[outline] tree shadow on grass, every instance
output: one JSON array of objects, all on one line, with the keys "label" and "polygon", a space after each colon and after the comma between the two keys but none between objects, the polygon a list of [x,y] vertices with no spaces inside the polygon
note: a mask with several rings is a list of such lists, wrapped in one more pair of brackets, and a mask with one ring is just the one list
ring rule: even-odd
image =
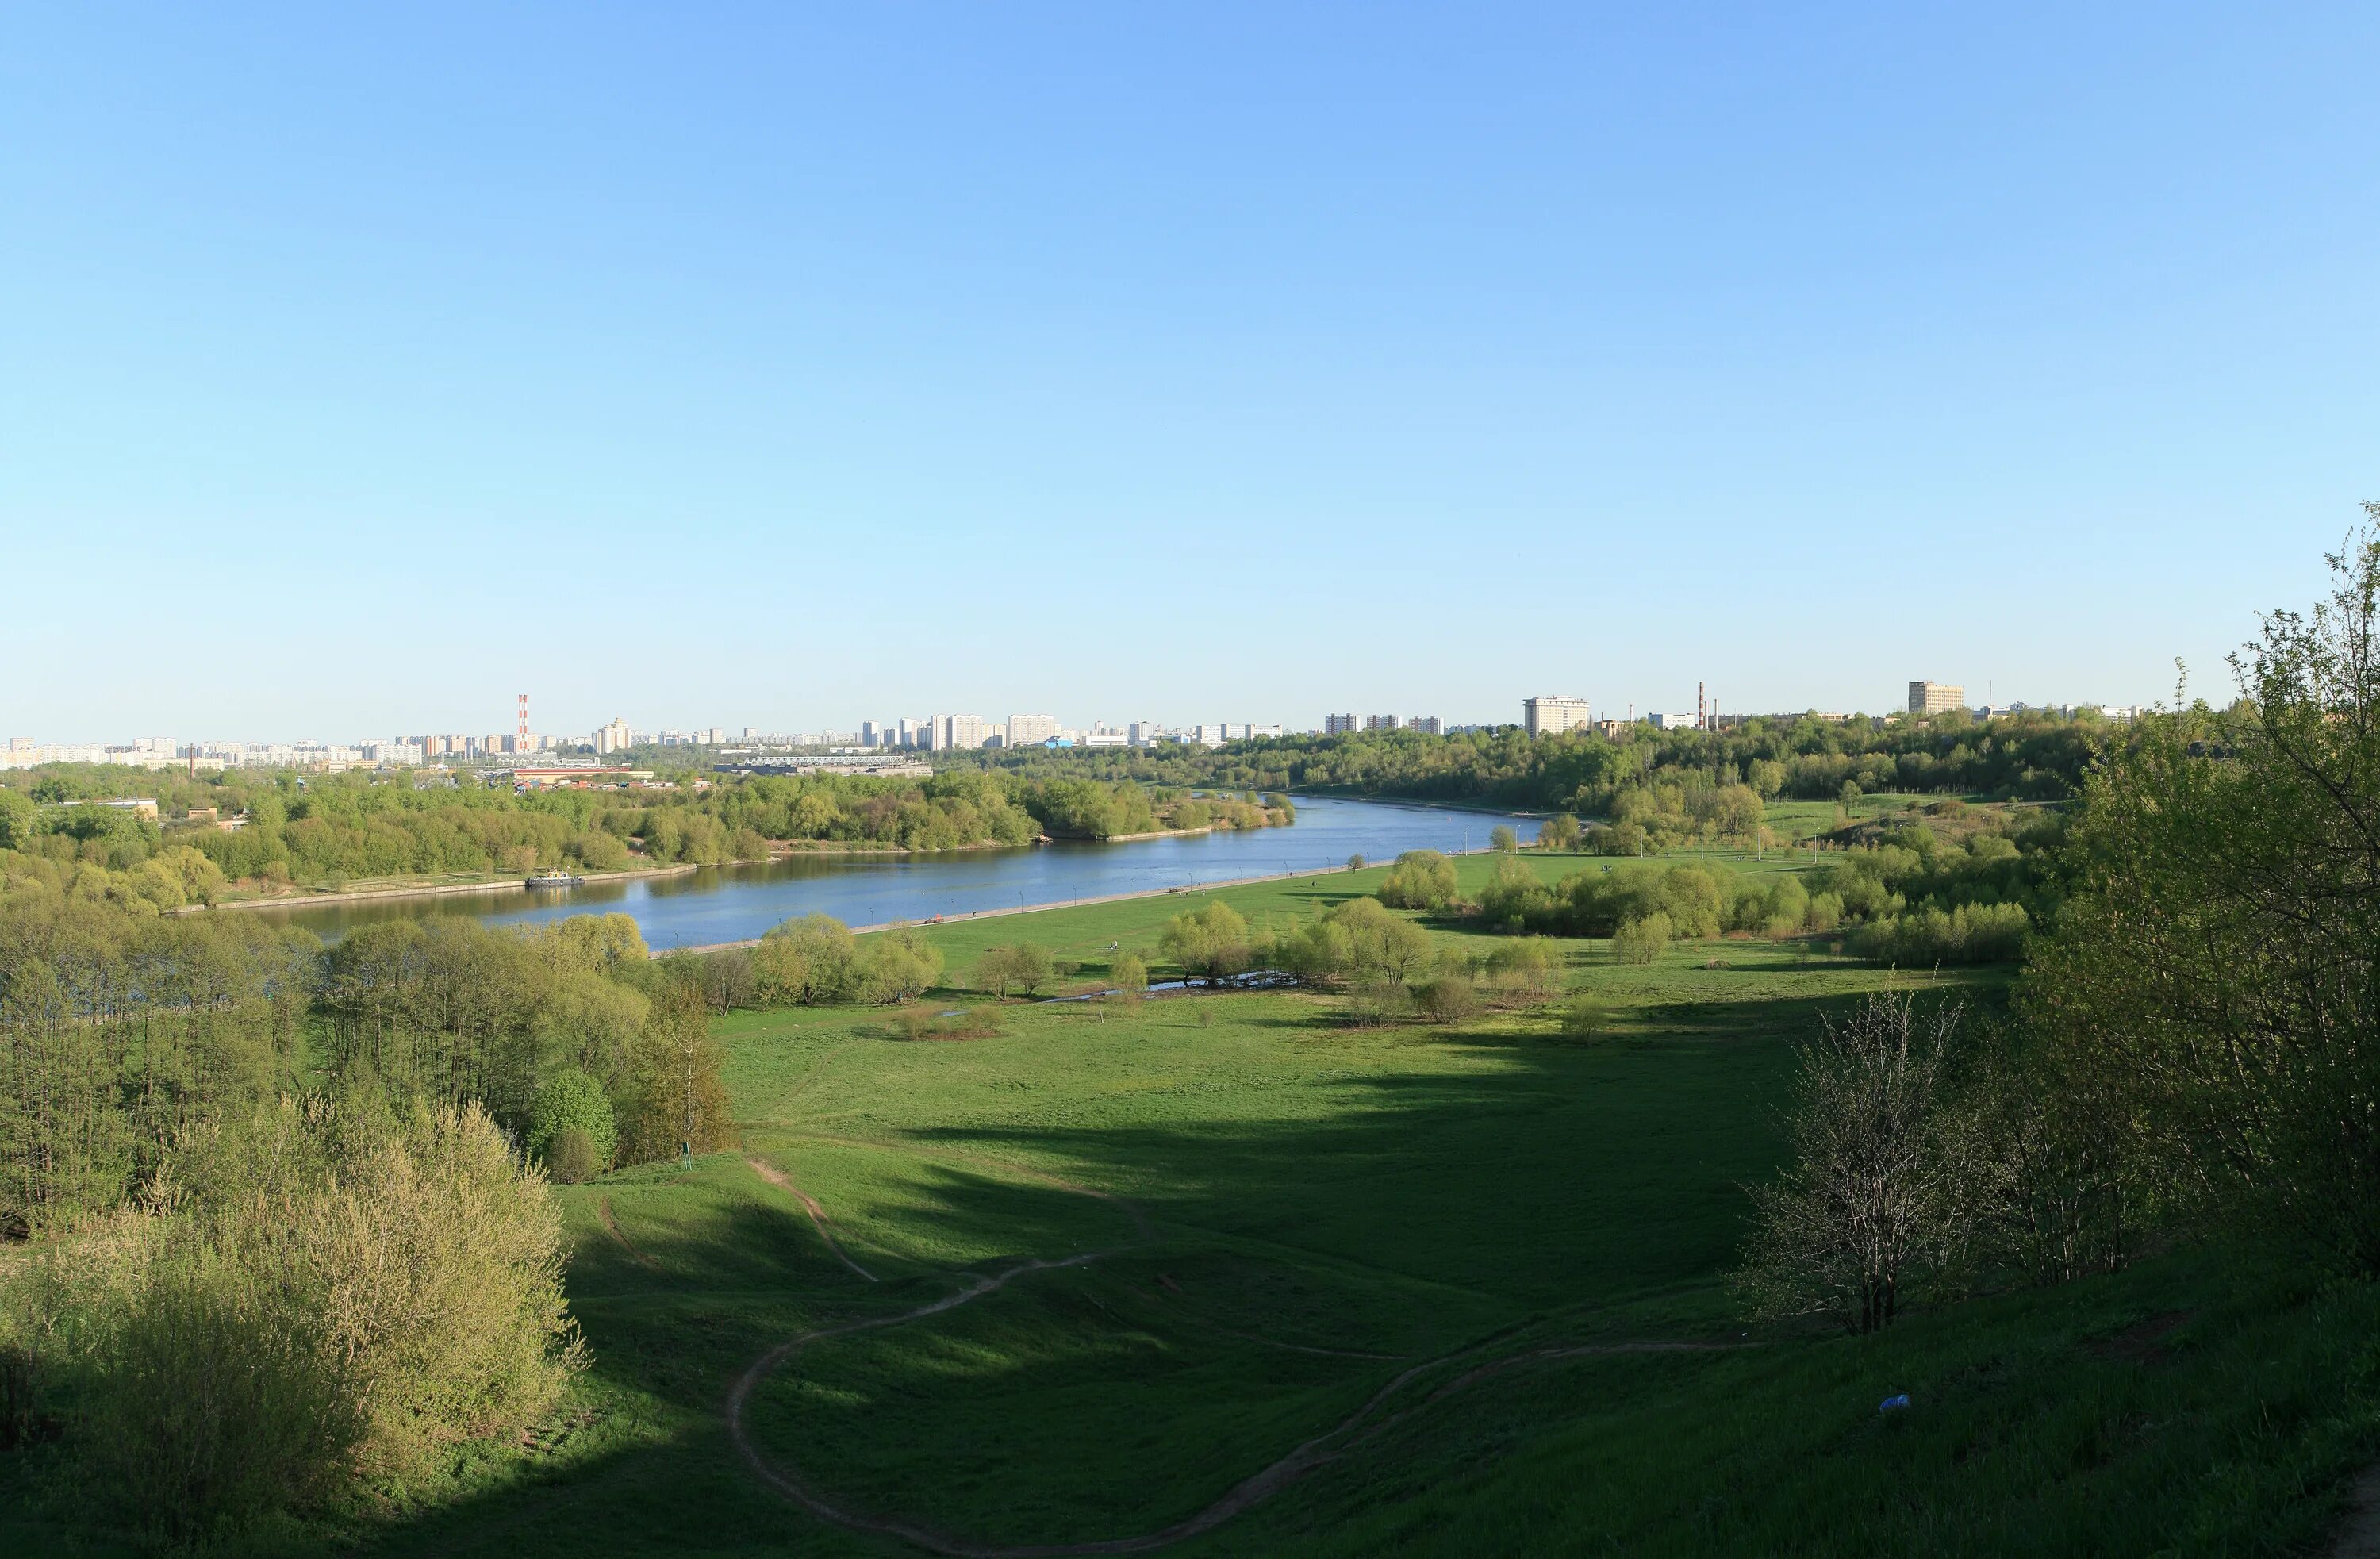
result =
[{"label": "tree shadow on grass", "polygon": [[[754,1398],[771,1456],[827,1468],[858,1505],[1001,1541],[1069,1541],[1131,1535],[1180,1518],[1375,1390],[1402,1365],[1351,1355],[1428,1356],[1529,1320],[1610,1312],[1706,1318],[1715,1282],[1732,1261],[1745,1207],[1741,1187],[1771,1170],[1791,1059],[1783,1044],[1735,1041],[1797,1037],[1845,994],[1682,1003],[1656,1043],[1580,1046],[1431,1029],[1358,1072],[1305,1077],[1281,1102],[1231,1110],[1236,1094],[1193,1066],[1121,1111],[1088,1090],[1044,1112],[983,1109],[977,1118],[911,1119],[888,1105],[864,1132],[926,1166],[871,1179],[862,1164],[810,1158],[798,1130],[754,1132],[837,1220],[884,1245],[991,1250],[962,1265],[871,1286],[840,1265],[791,1200],[709,1169],[690,1182],[611,1185],[614,1211],[650,1266],[585,1234],[571,1292],[595,1358],[585,1392],[615,1413],[614,1441],[554,1463],[554,1480],[468,1491],[386,1533],[388,1553],[574,1554],[597,1531],[607,1552],[889,1553],[899,1546],[823,1523],[771,1492],[739,1466],[720,1425],[727,1382],[766,1350],[811,1327],[912,1307],[1011,1263],[1104,1252],[1082,1266],[1022,1277],[990,1298],[799,1356]],[[1233,1029],[1310,1031],[1315,1015],[1249,1012]],[[1148,1225],[1144,1236],[1069,1185],[1125,1197]]]}]

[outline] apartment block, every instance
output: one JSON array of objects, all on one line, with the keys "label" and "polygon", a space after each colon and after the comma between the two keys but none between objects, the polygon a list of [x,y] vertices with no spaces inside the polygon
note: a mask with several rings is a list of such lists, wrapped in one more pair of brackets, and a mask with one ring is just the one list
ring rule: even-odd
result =
[{"label": "apartment block", "polygon": [[1530,737],[1537,737],[1587,725],[1591,719],[1590,700],[1569,696],[1545,695],[1524,700],[1524,726]]},{"label": "apartment block", "polygon": [[1911,714],[1929,715],[1964,708],[1964,690],[1962,686],[1943,684],[1927,681],[1911,681],[1908,685],[1907,710]]}]

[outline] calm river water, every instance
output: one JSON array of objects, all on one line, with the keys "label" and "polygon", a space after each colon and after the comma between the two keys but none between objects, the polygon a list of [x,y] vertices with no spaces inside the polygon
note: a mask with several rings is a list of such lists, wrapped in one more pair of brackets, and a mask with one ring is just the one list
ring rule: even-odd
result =
[{"label": "calm river water", "polygon": [[333,940],[359,925],[432,915],[468,915],[495,924],[550,920],[576,914],[625,912],[638,921],[647,944],[657,950],[753,939],[790,917],[821,911],[856,926],[1141,892],[1343,864],[1352,854],[1380,863],[1409,848],[1456,851],[1485,846],[1494,825],[1509,822],[1524,842],[1536,836],[1536,820],[1378,801],[1299,797],[1296,822],[1290,827],[1107,845],[1083,844],[906,856],[802,858],[772,864],[704,869],[690,874],[598,883],[574,890],[533,890],[508,885],[474,893],[257,910]]}]

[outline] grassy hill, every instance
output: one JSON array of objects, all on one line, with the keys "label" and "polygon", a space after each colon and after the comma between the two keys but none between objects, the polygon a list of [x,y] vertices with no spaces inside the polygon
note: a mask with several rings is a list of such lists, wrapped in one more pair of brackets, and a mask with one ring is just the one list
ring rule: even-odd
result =
[{"label": "grassy hill", "polygon": [[[535,1456],[460,1466],[451,1488],[404,1492],[421,1516],[385,1533],[389,1553],[835,1553],[917,1552],[885,1524],[956,1553],[1182,1535],[1177,1553],[2289,1553],[2324,1529],[2336,1484],[2373,1444],[2376,1304],[2364,1288],[2299,1294],[2206,1256],[2168,1255],[2113,1278],[1924,1312],[1873,1340],[1748,1327],[1725,1285],[1746,1206],[1740,1187],[1772,1168],[1793,1036],[1885,974],[1738,941],[1679,950],[1649,969],[1615,965],[1600,944],[1572,944],[1572,980],[1610,997],[1610,1033],[1570,1041],[1541,1017],[1487,1017],[1463,1030],[1343,1028],[1325,1000],[1281,993],[1001,1007],[993,1038],[909,1042],[877,1011],[744,1013],[720,1023],[747,1152],[618,1175],[565,1192],[577,1239],[572,1297],[598,1358],[571,1419]],[[957,965],[991,943],[1030,936],[1097,968],[1108,943],[1146,946],[1172,899],[934,928]],[[1366,884],[1367,872],[1224,892],[1252,920],[1309,909]],[[737,1377],[791,1339],[820,1332],[754,1381],[734,1442],[721,1408]]]},{"label": "grassy hill", "polygon": [[[1549,1015],[1490,1014],[1458,1029],[1346,1027],[1332,999],[1289,992],[1174,995],[1135,1005],[981,1003],[971,1041],[910,1041],[880,1008],[739,1013],[718,1023],[744,1150],[567,1187],[571,1300],[595,1357],[564,1412],[526,1448],[466,1447],[440,1479],[378,1492],[333,1523],[251,1536],[255,1551],[503,1556],[1169,1551],[1187,1554],[2299,1553],[2320,1541],[2345,1480],[2380,1445],[2380,1300],[2368,1286],[2296,1285],[2252,1254],[2166,1253],[2116,1276],[1919,1311],[1875,1339],[1748,1324],[1727,1285],[1754,1182],[1775,1168],[1794,1041],[1828,1008],[1892,980],[1996,1005],[2004,974],[1893,975],[1791,944],[1738,939],[1677,946],[1652,967],[1621,966],[1602,942],[1565,943],[1572,985],[1604,996],[1609,1022],[1595,1039],[1565,1038]],[[1020,937],[1051,946],[1097,986],[1111,943],[1143,951],[1193,894],[929,928],[955,968]],[[1378,869],[1219,891],[1256,923],[1308,913],[1376,883]],[[53,1547],[64,1529],[21,1511],[0,1529]],[[1739,869],[1792,870],[1793,854]],[[1582,863],[1536,859],[1549,879]]]}]

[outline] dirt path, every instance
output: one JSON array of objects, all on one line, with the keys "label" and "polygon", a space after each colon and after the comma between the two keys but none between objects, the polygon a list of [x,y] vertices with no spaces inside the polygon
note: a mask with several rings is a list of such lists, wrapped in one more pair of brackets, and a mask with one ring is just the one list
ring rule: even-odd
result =
[{"label": "dirt path", "polygon": [[2375,1465],[2361,1474],[2350,1491],[2341,1524],[2325,1553],[2326,1559],[2380,1559],[2380,1465]]},{"label": "dirt path", "polygon": [[613,1210],[610,1198],[606,1195],[599,1200],[599,1212],[601,1222],[611,1236],[635,1260],[648,1268],[659,1270],[660,1263],[628,1238],[617,1222]]},{"label": "dirt path", "polygon": [[820,1204],[804,1191],[783,1172],[756,1157],[747,1156],[746,1163],[761,1177],[795,1197],[803,1206],[825,1244],[841,1263],[868,1283],[880,1282],[878,1277],[856,1261],[844,1249]]},{"label": "dirt path", "polygon": [[[744,1418],[752,1393],[801,1349],[815,1342],[897,1326],[945,1312],[993,1293],[1027,1273],[1078,1267],[1133,1248],[1129,1246],[1018,1263],[988,1277],[978,1274],[961,1291],[894,1315],[852,1321],[799,1334],[759,1356],[735,1382],[725,1402],[729,1438],[749,1468],[770,1487],[813,1515],[853,1530],[892,1537],[949,1559],[1062,1559],[1065,1556],[1151,1553],[1211,1530],[1278,1492],[1303,1476],[1458,1392],[1514,1369],[1571,1358],[1605,1355],[1732,1351],[1751,1344],[1650,1340],[1540,1348],[1484,1360],[1411,1405],[1380,1418],[1375,1414],[1411,1383],[1430,1370],[1487,1351],[1502,1334],[1410,1367],[1390,1379],[1355,1411],[1239,1482],[1193,1516],[1152,1533],[1076,1543],[1010,1545],[975,1541],[943,1533],[895,1516],[868,1516],[832,1503],[803,1480],[797,1469],[773,1462],[753,1441]],[[803,1133],[807,1139],[898,1150],[992,1165],[1115,1204],[1131,1216],[1143,1242],[1152,1237],[1149,1220],[1129,1201],[1038,1170],[956,1150],[920,1149],[911,1145]],[[785,1177],[755,1159],[753,1168],[803,1200],[832,1247],[822,1212]],[[1331,1352],[1292,1345],[1269,1345],[1318,1353]]]}]

